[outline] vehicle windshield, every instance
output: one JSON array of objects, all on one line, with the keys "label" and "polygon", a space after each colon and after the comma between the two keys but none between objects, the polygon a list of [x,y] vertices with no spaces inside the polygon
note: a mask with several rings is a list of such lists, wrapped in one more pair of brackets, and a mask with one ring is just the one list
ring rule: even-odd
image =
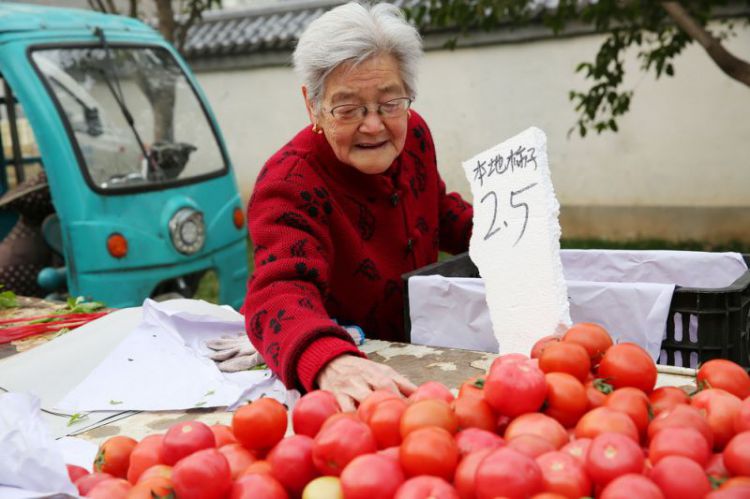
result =
[{"label": "vehicle windshield", "polygon": [[80,151],[84,166],[95,188],[106,190],[148,188],[218,173],[226,169],[225,161],[212,126],[193,88],[176,61],[166,49],[158,47],[125,47],[113,45],[107,49],[100,47],[70,47],[37,49],[32,52],[33,60],[45,78],[64,114]]}]

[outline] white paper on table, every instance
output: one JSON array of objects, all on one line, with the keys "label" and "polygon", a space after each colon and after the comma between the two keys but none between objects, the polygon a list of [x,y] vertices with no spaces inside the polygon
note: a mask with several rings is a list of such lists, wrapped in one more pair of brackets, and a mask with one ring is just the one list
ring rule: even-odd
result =
[{"label": "white paper on table", "polygon": [[564,331],[571,323],[566,287],[559,255],[560,245],[559,204],[555,196],[548,163],[546,135],[538,128],[532,127],[462,163],[466,176],[471,186],[474,202],[473,230],[469,248],[469,253],[485,282],[486,298],[494,333],[501,353],[528,353],[538,337]]},{"label": "white paper on table", "polygon": [[561,255],[564,274],[567,280],[575,280],[609,282],[637,282],[671,284],[687,287],[710,289],[727,287],[743,274],[748,268],[741,254],[734,252],[724,252],[720,253],[689,251],[652,250],[562,250]]},{"label": "white paper on table", "polygon": [[[710,289],[728,286],[748,270],[741,254],[674,251],[572,250],[561,250],[561,259],[567,283],[571,317],[574,322],[594,322],[603,325],[618,342],[637,342],[656,359],[660,357],[660,344],[666,333],[666,327],[675,281],[681,285]],[[485,288],[482,279],[468,278],[448,278],[432,275],[409,278],[409,293],[412,343],[498,352],[497,346],[492,344],[493,337],[488,310],[484,302]],[[697,319],[691,315],[688,331],[690,342],[697,343]],[[696,367],[697,355],[690,359],[675,358],[675,365]],[[678,313],[675,318],[675,334],[682,333],[682,318]]]},{"label": "white paper on table", "polygon": [[40,400],[33,395],[26,393],[5,393],[0,396],[0,485],[15,487],[24,492],[10,490],[7,494],[16,493],[34,496],[28,492],[45,493],[60,493],[77,494],[76,488],[70,481],[63,457],[40,417]]},{"label": "white paper on table", "polygon": [[78,385],[57,406],[63,411],[85,411],[106,410],[114,407],[131,410],[179,410],[197,407],[220,407],[229,406],[236,402],[247,388],[265,381],[269,386],[265,393],[270,396],[286,397],[286,388],[267,370],[241,372],[228,375],[220,372],[213,361],[206,356],[212,351],[205,346],[205,341],[227,335],[245,334],[243,316],[228,307],[222,307],[195,300],[184,299],[158,303],[147,299],[143,307],[143,321]]},{"label": "white paper on table", "polygon": [[448,278],[438,275],[414,276],[408,279],[411,328],[410,341],[416,344],[498,353],[498,343],[494,334],[485,296],[485,285],[482,279],[474,278]]},{"label": "white paper on table", "polygon": [[[472,278],[448,278],[437,275],[415,276],[409,279],[409,290],[412,343],[493,352],[498,352],[498,345],[494,343],[490,315],[485,300],[485,287],[482,279]],[[655,360],[659,357],[661,342],[665,334],[667,317],[674,285],[647,283],[609,283],[574,281],[567,281],[571,317],[574,322],[595,322],[605,327],[616,342],[634,342],[644,347]],[[537,339],[545,335],[537,334]]]}]

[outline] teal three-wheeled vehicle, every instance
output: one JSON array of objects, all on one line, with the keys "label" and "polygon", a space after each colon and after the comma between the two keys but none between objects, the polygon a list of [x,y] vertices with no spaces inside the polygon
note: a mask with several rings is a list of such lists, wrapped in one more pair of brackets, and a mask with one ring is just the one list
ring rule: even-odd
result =
[{"label": "teal three-wheeled vehicle", "polygon": [[247,275],[247,234],[244,215],[231,164],[217,123],[193,74],[175,49],[153,29],[134,19],[82,10],[0,3],[0,239],[0,284],[32,279],[41,293],[60,292],[102,301],[112,307],[140,305],[146,297],[175,295],[192,297],[201,278],[210,271],[219,279],[219,302],[239,308],[244,297]]}]

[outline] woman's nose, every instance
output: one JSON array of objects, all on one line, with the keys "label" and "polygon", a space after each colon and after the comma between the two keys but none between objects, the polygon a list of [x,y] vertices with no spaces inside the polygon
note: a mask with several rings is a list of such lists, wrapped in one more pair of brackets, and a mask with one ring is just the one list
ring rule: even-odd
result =
[{"label": "woman's nose", "polygon": [[384,128],[384,124],[382,119],[378,112],[371,109],[369,109],[365,116],[359,128],[361,132],[366,133],[378,133]]}]

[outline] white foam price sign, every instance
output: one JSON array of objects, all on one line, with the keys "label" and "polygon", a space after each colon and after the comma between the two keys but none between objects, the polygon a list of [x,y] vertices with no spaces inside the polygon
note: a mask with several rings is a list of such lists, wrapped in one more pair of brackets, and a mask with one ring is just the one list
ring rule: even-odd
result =
[{"label": "white foam price sign", "polygon": [[485,283],[487,304],[500,353],[523,353],[528,355],[535,341],[543,336],[562,331],[570,325],[570,319],[567,292],[559,252],[560,225],[558,220],[559,204],[555,196],[548,164],[545,135],[542,130],[532,127],[514,137],[464,162],[463,167],[472,189],[474,210],[473,231],[469,253]]}]

